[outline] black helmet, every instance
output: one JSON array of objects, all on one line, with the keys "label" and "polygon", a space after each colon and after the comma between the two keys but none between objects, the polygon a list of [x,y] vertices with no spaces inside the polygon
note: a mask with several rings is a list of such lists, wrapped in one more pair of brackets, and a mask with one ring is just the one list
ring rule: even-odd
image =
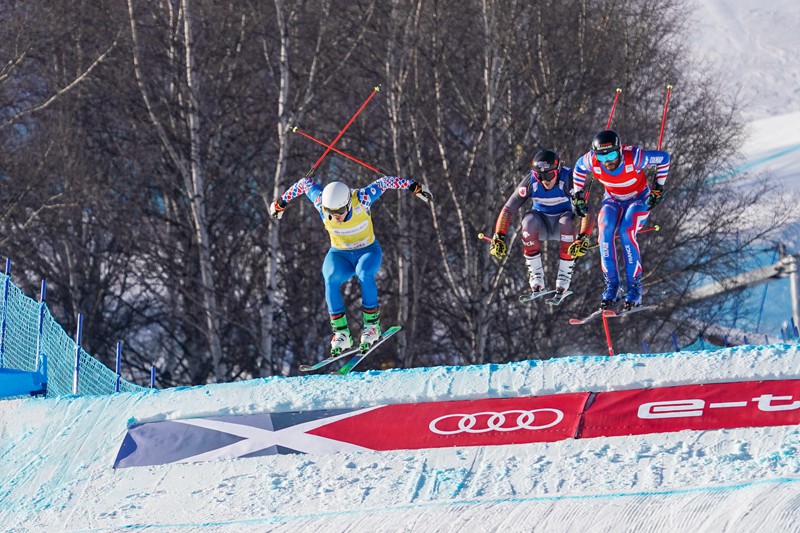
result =
[{"label": "black helmet", "polygon": [[561,168],[562,164],[560,159],[557,153],[551,150],[541,150],[535,154],[531,164],[534,178],[540,181],[550,181],[557,175]]},{"label": "black helmet", "polygon": [[592,150],[597,154],[606,154],[616,150],[621,150],[621,142],[617,133],[612,130],[604,130],[597,133],[592,140]]}]

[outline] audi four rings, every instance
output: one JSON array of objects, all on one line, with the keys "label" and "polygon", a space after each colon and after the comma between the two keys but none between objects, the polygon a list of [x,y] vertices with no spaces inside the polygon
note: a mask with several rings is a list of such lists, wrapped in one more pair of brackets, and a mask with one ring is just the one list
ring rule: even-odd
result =
[{"label": "audi four rings", "polygon": [[[450,414],[439,417],[430,422],[429,427],[431,432],[442,435],[450,435],[462,433],[485,433],[491,431],[497,431],[506,432],[520,430],[543,430],[557,425],[564,417],[563,411],[552,408],[542,408],[530,410],[510,410],[502,412],[482,412],[471,414]],[[545,424],[535,425],[536,412],[542,414],[546,412],[553,413],[556,419]],[[448,419],[458,419],[457,428],[453,430],[439,429],[439,423]],[[508,416],[512,419],[516,413],[515,425],[508,427],[504,426]],[[485,426],[477,427],[479,417],[486,417]]]}]

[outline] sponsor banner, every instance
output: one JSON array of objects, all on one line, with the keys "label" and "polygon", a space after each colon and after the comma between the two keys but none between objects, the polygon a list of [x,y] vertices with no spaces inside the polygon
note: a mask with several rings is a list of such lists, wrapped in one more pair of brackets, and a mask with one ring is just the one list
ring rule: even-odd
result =
[{"label": "sponsor banner", "polygon": [[575,393],[548,396],[388,405],[313,429],[309,433],[338,441],[351,443],[372,450],[416,449],[461,446],[482,446],[556,441],[574,437],[581,413],[590,393]]},{"label": "sponsor banner", "polygon": [[137,424],[129,427],[114,464],[114,468],[206,461],[279,454],[302,453],[330,453],[338,451],[355,451],[364,449],[345,442],[335,442],[305,433],[310,429],[370,410],[370,409],[356,410],[337,410],[199,418]]},{"label": "sponsor banner", "polygon": [[579,437],[583,438],[647,434],[691,430],[702,430],[789,425],[800,424],[800,380],[722,383],[599,393],[584,415]]},{"label": "sponsor banner", "polygon": [[115,468],[204,461],[281,454],[304,453],[322,454],[339,452],[489,445],[555,441],[573,437],[589,393],[550,396],[390,405],[351,410],[331,410],[189,419],[136,424],[129,428],[114,464]]}]

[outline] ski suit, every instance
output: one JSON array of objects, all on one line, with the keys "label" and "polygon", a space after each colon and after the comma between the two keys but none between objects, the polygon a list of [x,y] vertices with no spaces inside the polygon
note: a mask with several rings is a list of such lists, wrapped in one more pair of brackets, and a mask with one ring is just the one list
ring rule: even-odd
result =
[{"label": "ski suit", "polygon": [[519,209],[529,198],[533,199],[532,208],[526,212],[522,220],[522,239],[524,255],[530,257],[540,253],[542,240],[560,240],[560,259],[573,260],[567,250],[575,238],[570,190],[572,186],[572,168],[562,167],[557,181],[554,187],[548,190],[530,172],[520,182],[501,210],[495,225],[495,233],[505,235],[512,218]]},{"label": "ski suit", "polygon": [[371,206],[387,189],[408,189],[415,183],[411,180],[396,177],[384,176],[361,189],[351,189],[351,208],[344,221],[340,223],[328,216],[324,211],[322,205],[322,195],[323,187],[310,178],[302,178],[284,192],[281,198],[286,203],[303,194],[311,200],[330,236],[331,246],[323,262],[322,271],[325,284],[325,294],[329,315],[345,314],[346,306],[341,293],[341,286],[355,275],[359,281],[362,293],[362,305],[364,309],[375,309],[379,307],[377,286],[375,278],[381,265],[382,250],[375,236],[371,216]]},{"label": "ski suit", "polygon": [[670,156],[666,151],[644,150],[640,146],[623,144],[621,152],[623,160],[615,170],[609,171],[597,160],[594,151],[589,151],[577,160],[573,173],[574,195],[583,192],[587,175],[591,173],[605,188],[605,196],[598,214],[599,241],[601,264],[607,287],[603,299],[613,299],[619,285],[616,249],[614,245],[615,234],[619,234],[624,254],[629,300],[636,300],[631,291],[640,291],[640,281],[643,271],[637,237],[638,232],[642,229],[649,215],[649,210],[646,203],[650,190],[644,168],[656,166],[656,182],[663,188],[669,172]]}]

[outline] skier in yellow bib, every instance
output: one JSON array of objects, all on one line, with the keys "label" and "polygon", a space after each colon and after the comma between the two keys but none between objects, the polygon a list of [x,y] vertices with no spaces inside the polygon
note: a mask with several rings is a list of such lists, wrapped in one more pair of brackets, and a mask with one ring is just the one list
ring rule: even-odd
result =
[{"label": "skier in yellow bib", "polygon": [[378,290],[375,277],[381,265],[382,250],[375,236],[371,216],[371,205],[388,189],[408,189],[425,202],[432,202],[432,196],[427,186],[412,180],[388,176],[383,176],[364,188],[352,190],[343,182],[332,182],[323,188],[312,179],[307,177],[300,179],[270,205],[270,214],[273,218],[280,219],[289,202],[304,194],[311,200],[317,210],[330,237],[331,245],[323,263],[322,272],[325,284],[325,293],[333,334],[331,341],[331,355],[337,355],[353,346],[352,337],[347,323],[346,308],[341,292],[341,286],[355,275],[359,281],[362,293],[363,323],[360,344],[361,351],[367,351],[380,337]]}]

